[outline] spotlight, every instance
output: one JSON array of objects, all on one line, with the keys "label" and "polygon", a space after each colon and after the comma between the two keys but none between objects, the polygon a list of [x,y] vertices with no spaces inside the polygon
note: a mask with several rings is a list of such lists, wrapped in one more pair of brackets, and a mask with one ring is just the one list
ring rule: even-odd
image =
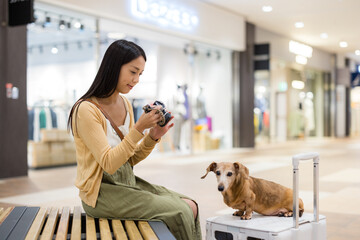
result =
[{"label": "spotlight", "polygon": [[211,51],[209,49],[206,54],[206,55],[209,59],[211,56]]},{"label": "spotlight", "polygon": [[80,28],[82,24],[78,21],[77,20],[74,24],[74,27],[78,29],[80,29]]},{"label": "spotlight", "polygon": [[51,25],[51,19],[48,15],[47,17],[46,15],[45,20],[42,26],[43,28],[47,27]]},{"label": "spotlight", "polygon": [[57,54],[59,50],[58,49],[55,45],[53,48],[52,46],[51,53],[53,54]]},{"label": "spotlight", "polygon": [[59,28],[60,30],[64,30],[66,28],[65,21],[64,20],[60,20],[59,23]]},{"label": "spotlight", "polygon": [[220,51],[216,51],[216,59],[219,60],[221,59],[221,55]]}]

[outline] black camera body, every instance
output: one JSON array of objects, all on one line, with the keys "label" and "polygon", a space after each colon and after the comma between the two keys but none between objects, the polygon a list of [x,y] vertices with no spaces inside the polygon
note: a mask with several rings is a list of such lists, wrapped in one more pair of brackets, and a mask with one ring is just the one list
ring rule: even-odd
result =
[{"label": "black camera body", "polygon": [[161,109],[157,109],[153,107],[148,104],[143,107],[143,111],[144,109],[145,113],[148,113],[154,109],[155,109],[159,112],[156,113],[160,114],[162,119],[158,123],[159,126],[162,127],[164,126],[170,121],[171,117],[171,113],[167,111],[164,104],[160,101],[156,101],[152,104],[155,106],[161,106]]}]

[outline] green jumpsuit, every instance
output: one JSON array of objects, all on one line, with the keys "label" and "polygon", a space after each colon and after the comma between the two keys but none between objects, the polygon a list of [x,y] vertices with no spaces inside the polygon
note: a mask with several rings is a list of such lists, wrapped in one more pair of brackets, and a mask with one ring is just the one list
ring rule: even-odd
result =
[{"label": "green jumpsuit", "polygon": [[122,166],[112,175],[104,172],[95,209],[82,202],[83,208],[88,215],[97,218],[110,218],[126,220],[162,220],[168,227],[177,240],[202,240],[199,220],[199,216],[194,220],[193,212],[189,205],[181,199],[191,199],[185,196],[157,185],[151,184],[144,180],[134,175],[129,161]]}]

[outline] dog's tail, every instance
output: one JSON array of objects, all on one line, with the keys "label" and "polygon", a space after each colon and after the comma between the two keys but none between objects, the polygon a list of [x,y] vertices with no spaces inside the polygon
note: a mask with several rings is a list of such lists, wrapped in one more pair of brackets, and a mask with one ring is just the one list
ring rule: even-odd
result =
[{"label": "dog's tail", "polygon": [[302,216],[304,212],[304,205],[302,199],[299,198],[299,217],[303,217]]},{"label": "dog's tail", "polygon": [[299,217],[303,217],[302,216],[304,212],[304,209],[299,209]]}]

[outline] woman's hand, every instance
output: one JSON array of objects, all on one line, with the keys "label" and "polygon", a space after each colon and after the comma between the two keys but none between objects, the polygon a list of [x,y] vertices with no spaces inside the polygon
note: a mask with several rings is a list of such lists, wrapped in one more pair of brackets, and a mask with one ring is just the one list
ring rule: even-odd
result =
[{"label": "woman's hand", "polygon": [[[147,113],[143,113],[138,120],[134,126],[138,131],[142,133],[145,129],[152,128],[156,126],[157,126],[157,124],[161,119],[161,115],[156,112],[159,111],[155,109]],[[160,105],[155,108],[160,109]]]},{"label": "woman's hand", "polygon": [[151,128],[149,133],[150,137],[154,140],[158,140],[159,139],[164,135],[166,134],[168,130],[174,126],[174,123],[170,123],[174,117],[175,116],[172,116],[169,121],[165,126],[161,127],[158,125],[155,126]]}]

